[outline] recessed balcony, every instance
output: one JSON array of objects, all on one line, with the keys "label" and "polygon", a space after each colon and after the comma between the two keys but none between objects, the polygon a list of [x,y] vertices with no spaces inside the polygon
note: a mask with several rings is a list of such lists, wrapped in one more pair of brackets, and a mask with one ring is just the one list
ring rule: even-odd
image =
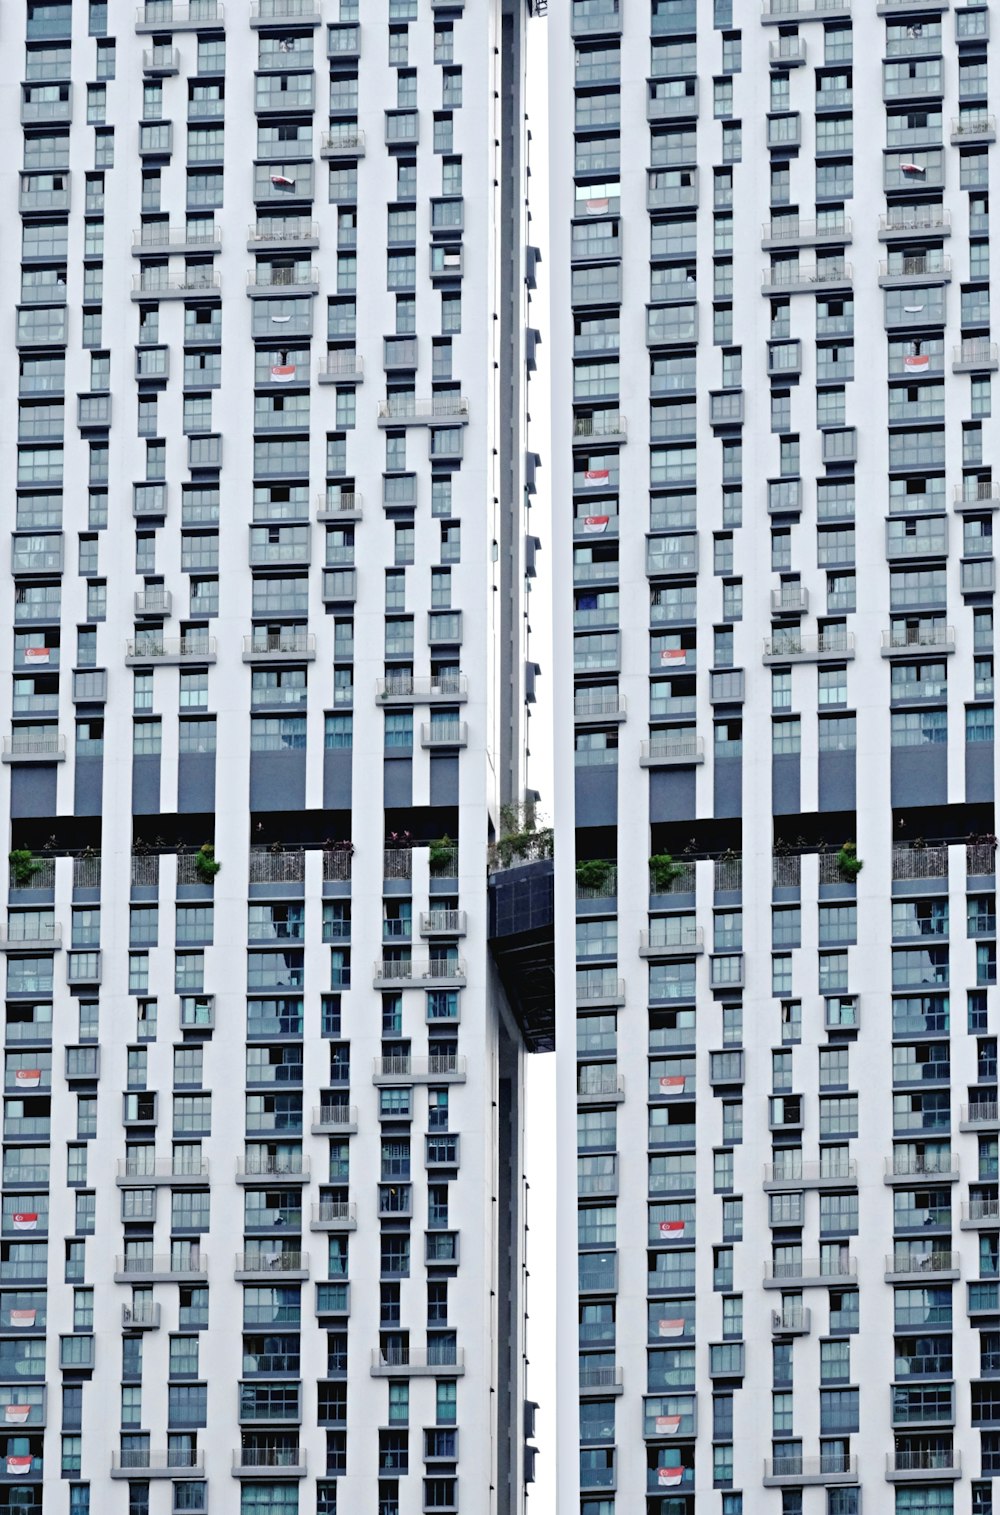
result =
[{"label": "recessed balcony", "polygon": [[113,1452],[110,1473],[112,1479],[144,1480],[149,1479],[203,1478],[205,1474],[205,1455],[203,1450],[189,1449],[150,1450],[146,1448]]},{"label": "recessed balcony", "polygon": [[802,1488],[808,1486],[854,1483],[858,1481],[858,1459],[838,1451],[826,1453],[818,1457],[805,1457],[798,1455],[765,1459],[763,1483],[764,1487]]},{"label": "recessed balcony", "polygon": [[223,28],[224,10],[221,0],[148,0],[137,10],[135,28],[137,34],[198,30],[211,31]]},{"label": "recessed balcony", "polygon": [[125,667],[202,665],[215,663],[217,659],[217,638],[201,635],[167,638],[150,634],[136,638],[127,639],[125,646]]},{"label": "recessed balcony", "polygon": [[114,1262],[114,1282],[119,1283],[146,1283],[165,1282],[186,1283],[208,1281],[208,1258],[203,1252],[193,1251],[185,1256],[163,1255],[116,1256]]},{"label": "recessed balcony", "polygon": [[465,1082],[467,1075],[467,1061],[465,1057],[452,1054],[437,1054],[426,1057],[400,1056],[376,1057],[373,1062],[373,1082],[376,1087],[421,1084],[441,1081],[450,1083]]},{"label": "recessed balcony", "polygon": [[811,634],[800,633],[795,629],[764,639],[763,662],[765,666],[786,662],[799,663],[852,660],[855,654],[854,634],[841,631]]},{"label": "recessed balcony", "polygon": [[3,764],[49,763],[66,761],[66,738],[54,728],[50,730],[37,727],[15,728],[10,735],[3,737],[2,760]]},{"label": "recessed balcony", "polygon": [[377,419],[380,427],[404,427],[412,425],[432,425],[441,423],[466,425],[469,420],[469,402],[466,397],[448,393],[421,399],[408,394],[398,394],[379,402]]},{"label": "recessed balcony", "polygon": [[247,663],[263,662],[272,663],[294,663],[314,660],[316,656],[316,634],[300,631],[290,631],[277,633],[260,630],[244,636],[242,662]]},{"label": "recessed balcony", "polygon": [[371,1354],[371,1377],[452,1377],[465,1375],[465,1358],[463,1349],[456,1349],[449,1354],[436,1350],[430,1351],[402,1346],[375,1348]]},{"label": "recessed balcony", "polygon": [[927,1448],[914,1450],[900,1449],[886,1453],[886,1481],[891,1483],[914,1482],[956,1481],[962,1477],[962,1463],[961,1452],[950,1447],[943,1447],[938,1449]]}]

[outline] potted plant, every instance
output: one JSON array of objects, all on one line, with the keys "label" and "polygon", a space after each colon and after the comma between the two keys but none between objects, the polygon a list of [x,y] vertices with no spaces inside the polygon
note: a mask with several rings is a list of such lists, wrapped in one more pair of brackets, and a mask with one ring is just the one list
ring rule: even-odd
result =
[{"label": "potted plant", "polygon": [[852,840],[844,842],[837,853],[837,863],[840,873],[849,881],[854,882],[865,864],[857,855],[856,843]]},{"label": "potted plant", "polygon": [[598,894],[610,895],[614,890],[615,863],[608,860],[587,859],[578,861],[575,868],[577,887],[594,890]]},{"label": "potted plant", "polygon": [[456,845],[446,833],[440,839],[433,841],[429,844],[429,867],[431,874],[441,874],[450,871],[457,852]]},{"label": "potted plant", "polygon": [[221,868],[221,864],[216,860],[214,844],[207,842],[201,845],[194,858],[194,871],[199,882],[206,885],[211,884]]},{"label": "potted plant", "polygon": [[30,887],[34,877],[40,870],[42,865],[35,857],[31,849],[12,849],[8,856],[11,882],[15,887],[24,888]]},{"label": "potted plant", "polygon": [[685,873],[685,866],[675,861],[670,853],[660,853],[648,857],[651,881],[654,887],[652,892],[659,893],[667,893],[674,882]]}]

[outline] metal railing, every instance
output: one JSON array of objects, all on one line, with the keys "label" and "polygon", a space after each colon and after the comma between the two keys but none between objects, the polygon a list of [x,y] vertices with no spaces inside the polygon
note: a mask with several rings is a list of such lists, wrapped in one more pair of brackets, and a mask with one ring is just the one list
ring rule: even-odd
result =
[{"label": "metal railing", "polygon": [[285,851],[251,847],[249,857],[249,883],[299,883],[304,880],[305,864],[304,848]]},{"label": "metal railing", "polygon": [[441,420],[461,418],[467,419],[469,414],[469,402],[467,397],[447,394],[438,395],[428,399],[420,399],[406,394],[378,402],[378,416],[383,419],[398,420]]},{"label": "metal railing", "polygon": [[204,1469],[205,1461],[204,1451],[192,1448],[185,1448],[162,1450],[151,1450],[147,1448],[136,1448],[112,1452],[112,1470],[159,1471],[175,1470],[200,1471]]},{"label": "metal railing", "polygon": [[768,1183],[806,1183],[824,1180],[853,1184],[857,1181],[858,1169],[857,1161],[853,1159],[842,1159],[837,1161],[800,1161],[767,1163],[764,1167],[764,1181]]},{"label": "metal railing", "polygon": [[920,847],[895,845],[892,849],[892,880],[913,880],[933,878],[948,878],[948,846],[934,846]]},{"label": "metal railing", "polygon": [[72,883],[74,889],[100,888],[101,880],[101,856],[80,856],[73,859],[73,870]]},{"label": "metal railing", "polygon": [[276,1247],[272,1248],[261,1247],[245,1252],[236,1254],[235,1270],[242,1272],[281,1273],[308,1271],[309,1256],[298,1251],[283,1251]]},{"label": "metal railing", "polygon": [[126,657],[131,658],[171,658],[175,657],[214,658],[217,650],[217,638],[199,634],[176,638],[166,638],[153,634],[126,639]]},{"label": "metal railing", "polygon": [[714,860],[714,889],[719,892],[734,892],[742,889],[742,857],[734,858],[719,858]]},{"label": "metal railing", "polygon": [[10,736],[3,736],[3,754],[7,757],[51,757],[56,758],[66,753],[66,737],[58,732],[36,734],[31,731],[22,731],[15,727]]},{"label": "metal railing", "polygon": [[943,647],[955,642],[955,627],[937,624],[921,626],[895,626],[881,633],[882,647],[889,649],[908,649],[914,647]]},{"label": "metal railing", "polygon": [[349,881],[351,877],[353,849],[343,848],[328,848],[323,851],[323,882]]},{"label": "metal railing", "polygon": [[977,842],[966,844],[966,869],[968,875],[979,876],[994,875],[996,867],[996,844],[991,842]]},{"label": "metal railing", "polygon": [[608,412],[590,416],[575,416],[573,420],[573,436],[578,438],[583,437],[598,437],[616,435],[623,435],[627,433],[627,418],[621,412]]},{"label": "metal railing", "polygon": [[799,887],[801,880],[801,855],[778,854],[772,856],[772,885],[776,887]]},{"label": "metal railing", "polygon": [[160,1254],[144,1256],[115,1256],[115,1272],[126,1274],[144,1275],[150,1273],[171,1274],[183,1277],[204,1275],[207,1271],[208,1261],[206,1254],[199,1252],[193,1252],[185,1257],[175,1257],[169,1254]]},{"label": "metal railing", "polygon": [[966,1124],[993,1124],[1000,1121],[1000,1105],[995,1099],[970,1103],[961,1107],[961,1123]]}]

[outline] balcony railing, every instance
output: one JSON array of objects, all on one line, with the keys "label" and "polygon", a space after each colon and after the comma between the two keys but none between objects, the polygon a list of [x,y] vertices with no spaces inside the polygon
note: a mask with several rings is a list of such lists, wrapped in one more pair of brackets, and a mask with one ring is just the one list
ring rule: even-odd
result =
[{"label": "balcony railing", "polygon": [[146,1447],[112,1452],[112,1471],[172,1473],[176,1471],[203,1472],[205,1464],[205,1451],[188,1448],[162,1450],[151,1450]]},{"label": "balcony railing", "polygon": [[400,395],[378,402],[378,418],[389,422],[453,420],[458,419],[469,420],[469,400],[464,396],[443,394],[427,399],[421,399],[408,395]]},{"label": "balcony railing", "polygon": [[996,869],[996,844],[992,842],[975,842],[966,844],[966,866],[967,874],[971,876],[988,876],[994,874]]},{"label": "balcony railing", "polygon": [[249,883],[299,883],[304,881],[305,865],[305,854],[303,849],[284,851],[277,851],[266,848],[251,848],[249,858]]},{"label": "balcony railing", "polygon": [[22,760],[57,761],[64,759],[66,752],[66,737],[57,732],[41,733],[15,728],[11,735],[3,737],[2,756],[5,762]]},{"label": "balcony railing", "polygon": [[930,846],[922,848],[910,846],[893,846],[892,851],[892,879],[901,881],[934,878],[948,878],[948,846]]}]

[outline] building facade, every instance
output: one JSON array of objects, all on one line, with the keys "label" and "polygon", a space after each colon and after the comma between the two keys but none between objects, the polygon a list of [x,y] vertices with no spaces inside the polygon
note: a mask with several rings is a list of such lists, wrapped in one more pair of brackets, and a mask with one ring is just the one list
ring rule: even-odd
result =
[{"label": "building facade", "polygon": [[988,6],[927,0],[574,0],[550,14],[556,770],[576,778],[556,791],[556,959],[560,1061],[560,1514],[856,1515],[863,1509],[988,1515],[1000,1458],[993,647],[997,441],[989,199],[999,81]]},{"label": "building facade", "polygon": [[502,806],[524,796],[526,663],[525,410],[526,231],[522,5],[451,0],[189,0],[29,0],[2,8],[2,274],[10,427],[0,440],[0,477],[13,544],[0,598],[7,638],[0,803],[9,819],[0,1292],[0,1509],[131,1515],[402,1515],[523,1510],[522,1040],[489,947],[486,856]]}]

